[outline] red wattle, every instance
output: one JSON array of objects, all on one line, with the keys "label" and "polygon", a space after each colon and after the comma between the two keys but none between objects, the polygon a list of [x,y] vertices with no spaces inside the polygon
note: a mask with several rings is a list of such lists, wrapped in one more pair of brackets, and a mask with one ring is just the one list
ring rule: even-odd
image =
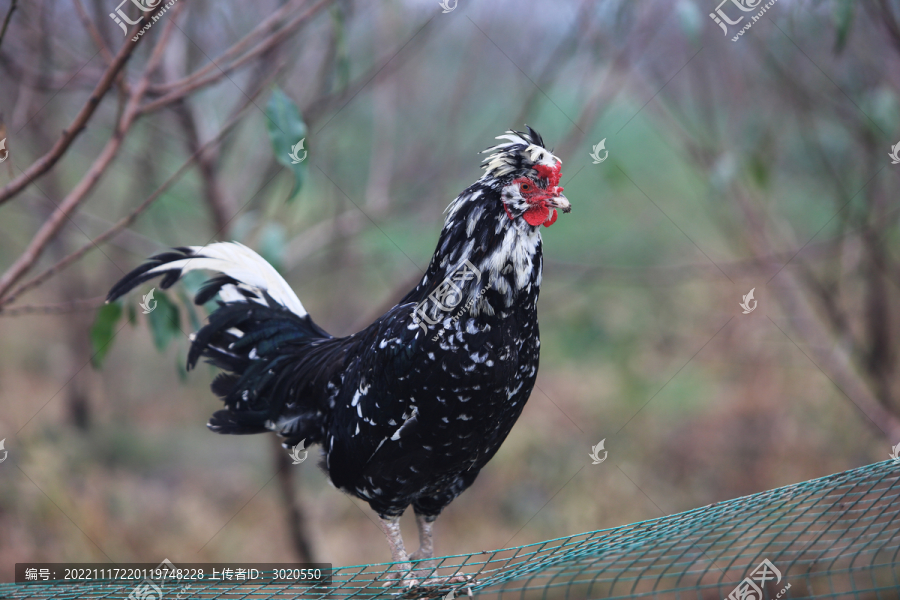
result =
[{"label": "red wattle", "polygon": [[550,218],[545,221],[544,220],[543,226],[548,227],[555,223],[557,219],[558,215],[558,211],[552,209],[551,213]]},{"label": "red wattle", "polygon": [[546,222],[550,212],[549,208],[543,205],[539,205],[526,211],[523,215],[523,217],[531,226],[538,226]]}]

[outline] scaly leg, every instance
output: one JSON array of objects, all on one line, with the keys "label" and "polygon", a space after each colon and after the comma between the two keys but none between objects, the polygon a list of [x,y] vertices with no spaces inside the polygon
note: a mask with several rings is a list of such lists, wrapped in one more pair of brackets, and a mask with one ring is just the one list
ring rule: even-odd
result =
[{"label": "scaly leg", "polygon": [[[432,532],[433,518],[430,522],[424,517],[416,514],[419,533],[420,543],[420,549],[410,557],[406,552],[401,535],[398,518],[380,520],[380,525],[390,545],[393,559],[400,572],[391,574],[397,576],[404,574],[403,585],[407,590],[403,598],[417,598],[420,594],[418,587],[422,583],[431,586],[442,586],[457,583],[475,583],[471,575],[457,575],[445,577],[428,577],[430,571],[433,576],[434,561],[419,563],[417,571],[413,571],[413,567],[409,560],[414,559],[433,559],[433,537]],[[422,572],[424,581],[415,580],[412,576]],[[467,594],[472,595],[470,588]],[[385,584],[386,588],[391,584]]]},{"label": "scaly leg", "polygon": [[392,518],[379,518],[379,525],[387,539],[391,550],[392,557],[392,561],[397,563],[397,569],[408,578],[403,581],[404,586],[409,587],[413,587],[419,583],[410,577],[412,566],[403,542],[399,522],[399,517]]},{"label": "scaly leg", "polygon": [[[429,559],[433,558],[434,554],[433,537],[433,528],[434,518],[429,518],[417,513],[416,518],[420,544],[419,549],[410,556],[411,560]],[[427,560],[418,565],[432,570],[436,569],[436,562],[431,560]]]}]

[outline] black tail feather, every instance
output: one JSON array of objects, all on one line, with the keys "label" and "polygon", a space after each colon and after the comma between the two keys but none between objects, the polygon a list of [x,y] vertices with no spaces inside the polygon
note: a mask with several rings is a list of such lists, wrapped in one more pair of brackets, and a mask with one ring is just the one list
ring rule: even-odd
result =
[{"label": "black tail feather", "polygon": [[238,435],[264,433],[269,431],[265,425],[267,418],[266,412],[254,411],[244,411],[237,413],[227,410],[216,411],[207,423],[207,427],[214,432],[222,434],[234,434]]},{"label": "black tail feather", "polygon": [[195,297],[194,301],[196,305],[202,305],[214,298],[219,292],[223,286],[228,284],[237,285],[238,281],[231,277],[226,275],[220,275],[206,281],[201,287]]},{"label": "black tail feather", "polygon": [[151,270],[168,263],[187,258],[193,255],[191,248],[179,247],[173,251],[157,254],[130,272],[113,286],[108,293],[106,301],[110,302],[114,301],[142,283],[164,275],[163,279],[160,283],[160,289],[167,289],[177,282],[181,274],[181,269],[175,269],[165,272],[147,273]]},{"label": "black tail feather", "polygon": [[200,357],[226,372],[217,376],[210,387],[227,408],[216,413],[209,423],[210,429],[222,433],[253,433],[276,430],[282,433],[277,424],[281,418],[291,422],[284,436],[306,438],[311,443],[317,440],[324,412],[320,388],[315,384],[325,364],[336,355],[327,348],[316,348],[323,342],[333,339],[307,316],[301,317],[279,306],[268,306],[255,302],[223,304],[210,315],[209,323],[196,334],[189,353],[188,367],[192,368]]},{"label": "black tail feather", "polygon": [[204,283],[194,298],[195,303],[201,305],[215,298],[226,285],[233,286],[226,302],[220,299],[218,308],[209,315],[208,323],[193,336],[186,367],[192,370],[201,357],[224,371],[214,378],[210,388],[225,403],[225,408],[216,412],[208,423],[210,429],[219,433],[248,434],[275,431],[292,439],[298,435],[312,443],[320,439],[325,411],[322,386],[316,385],[323,372],[339,367],[332,363],[343,356],[326,343],[334,339],[311,320],[294,296],[293,303],[283,290],[278,291],[283,302],[274,301],[267,288],[247,284],[226,273],[229,252],[235,251],[238,264],[232,274],[248,268],[270,268],[262,259],[239,246],[231,249],[215,248],[215,244],[203,254],[200,249],[178,248],[156,255],[129,273],[110,290],[107,301],[114,301],[143,282],[162,276],[159,287],[165,289],[177,282],[185,269],[190,269],[187,259],[206,259],[226,261],[225,268]]}]

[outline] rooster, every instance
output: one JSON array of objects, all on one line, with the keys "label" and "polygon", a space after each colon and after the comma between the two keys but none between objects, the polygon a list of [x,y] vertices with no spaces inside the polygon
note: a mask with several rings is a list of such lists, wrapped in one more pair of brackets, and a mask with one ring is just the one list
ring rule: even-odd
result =
[{"label": "rooster", "polygon": [[[368,503],[376,513],[406,586],[416,585],[410,561],[434,558],[432,527],[439,514],[472,483],[506,438],[530,395],[537,376],[540,344],[536,309],[542,274],[541,227],[554,224],[558,212],[572,209],[560,186],[561,161],[546,148],[540,135],[528,126],[527,132],[507,131],[483,161],[484,175],[450,203],[436,249],[422,280],[392,308],[365,329],[345,337],[334,337],[313,322],[295,292],[267,261],[240,243],[212,243],[203,247],[180,247],[153,257],[124,277],[108,292],[109,303],[139,285],[162,275],[160,287],[166,290],[191,270],[218,272],[201,287],[194,300],[199,305],[218,297],[218,308],[209,315],[209,322],[193,336],[187,362],[190,370],[201,356],[222,370],[210,387],[226,406],[212,415],[207,428],[222,434],[277,433],[288,448],[304,441],[322,445],[322,467],[335,487]],[[411,504],[415,513],[421,547],[408,555],[398,521]]]}]

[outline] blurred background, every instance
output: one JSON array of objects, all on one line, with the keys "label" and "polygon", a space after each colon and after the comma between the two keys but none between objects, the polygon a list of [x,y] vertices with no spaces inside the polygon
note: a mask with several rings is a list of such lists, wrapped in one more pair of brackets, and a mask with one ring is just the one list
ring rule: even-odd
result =
[{"label": "blurred background", "polygon": [[[196,281],[156,297],[160,309],[144,316],[139,292],[102,309],[109,286],[149,255],[170,247],[236,239],[264,254],[293,286],[315,320],[335,336],[358,331],[399,300],[418,280],[432,255],[447,203],[481,175],[479,153],[508,128],[535,127],[563,161],[563,184],[574,211],[543,232],[545,260],[541,301],[542,365],[532,398],[499,454],[436,523],[437,554],[444,555],[519,545],[653,518],[887,459],[900,437],[900,388],[897,378],[900,325],[900,168],[889,155],[900,140],[900,1],[778,0],[754,23],[760,3],[707,0],[436,1],[261,0],[253,3],[178,0],[135,42],[109,15],[117,10],[136,21],[139,7],[110,0],[0,0],[0,135],[8,155],[0,165],[0,436],[9,455],[0,465],[0,581],[12,581],[14,563],[29,561],[321,561],[344,565],[391,559],[369,506],[332,489],[312,459],[294,467],[273,436],[226,437],[208,432],[204,423],[220,402],[210,393],[211,367],[184,372],[188,338],[207,314],[185,302]],[[307,160],[293,165],[287,153],[303,138]],[[596,466],[588,454],[602,439],[608,457]],[[416,532],[410,510],[402,524],[412,547]],[[718,24],[709,15],[718,9],[738,25]]]}]

